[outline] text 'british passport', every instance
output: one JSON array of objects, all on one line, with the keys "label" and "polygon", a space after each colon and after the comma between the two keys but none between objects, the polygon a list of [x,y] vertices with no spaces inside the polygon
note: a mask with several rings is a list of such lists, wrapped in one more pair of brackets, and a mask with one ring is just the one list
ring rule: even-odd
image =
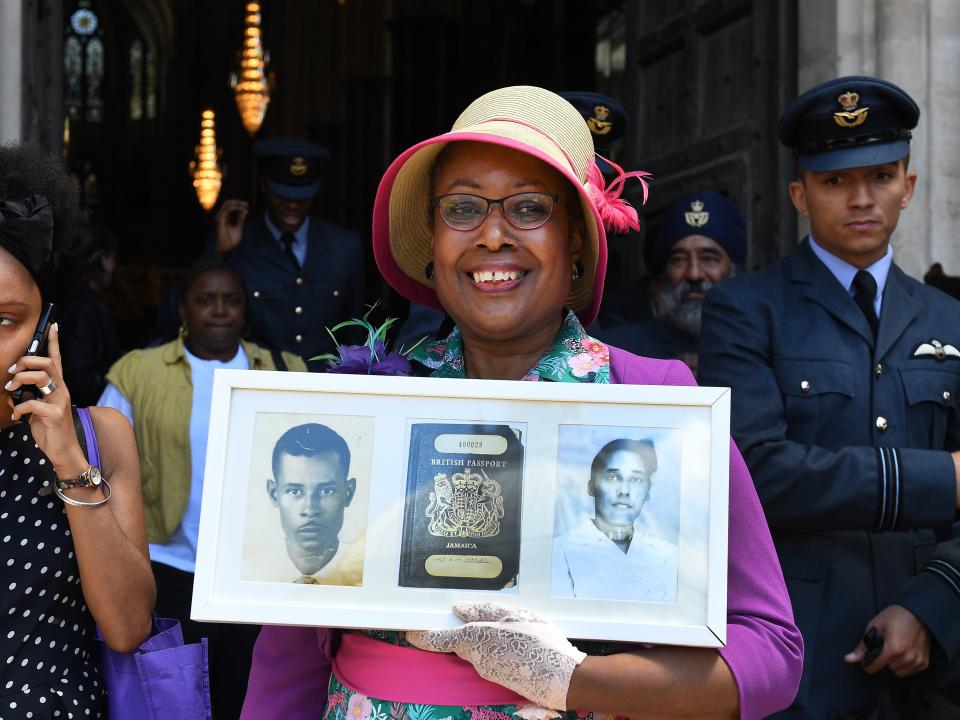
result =
[{"label": "text 'british passport'", "polygon": [[411,425],[405,508],[399,579],[399,585],[406,587],[497,590],[515,584],[519,566],[523,455],[519,432],[506,425],[416,423]]}]

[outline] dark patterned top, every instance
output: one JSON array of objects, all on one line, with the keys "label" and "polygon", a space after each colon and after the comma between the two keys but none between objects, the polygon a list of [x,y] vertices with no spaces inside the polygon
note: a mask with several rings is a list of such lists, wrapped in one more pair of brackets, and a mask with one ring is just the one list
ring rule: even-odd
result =
[{"label": "dark patterned top", "polygon": [[26,425],[0,430],[0,566],[3,570],[0,591],[0,720],[17,720],[29,718],[56,718],[71,719],[102,718],[106,715],[103,688],[92,649],[95,624],[83,598],[74,547],[64,505],[50,490],[55,478],[53,468],[33,440]]}]

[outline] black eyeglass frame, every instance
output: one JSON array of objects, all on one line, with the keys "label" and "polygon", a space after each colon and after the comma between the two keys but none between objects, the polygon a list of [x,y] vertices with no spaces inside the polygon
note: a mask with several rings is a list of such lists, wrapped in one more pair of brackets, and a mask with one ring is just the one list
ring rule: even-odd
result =
[{"label": "black eyeglass frame", "polygon": [[[541,227],[549,221],[556,206],[559,201],[559,195],[554,193],[535,191],[525,191],[497,199],[493,199],[470,193],[448,193],[431,198],[431,205],[439,210],[442,219],[450,228],[458,231],[467,232],[477,229],[486,221],[495,205],[500,205],[502,215],[508,224],[518,230],[533,230]],[[504,203],[519,196],[534,196],[549,197],[551,201],[549,211],[543,220],[534,225],[524,227],[518,225],[512,221],[508,214]],[[487,203],[486,211],[474,226],[467,227],[459,227],[451,223],[444,214],[441,202],[445,197],[466,197],[478,199]]]}]

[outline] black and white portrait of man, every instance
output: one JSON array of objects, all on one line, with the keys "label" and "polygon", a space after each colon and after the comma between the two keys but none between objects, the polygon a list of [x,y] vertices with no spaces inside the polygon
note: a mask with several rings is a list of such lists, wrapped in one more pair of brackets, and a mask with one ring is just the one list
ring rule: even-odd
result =
[{"label": "black and white portrait of man", "polygon": [[[665,482],[675,487],[676,472],[661,473],[661,462],[656,441],[649,437],[603,437],[616,432],[618,428],[599,428],[587,434],[594,442],[581,442],[576,452],[568,451],[569,458],[560,458],[559,466],[566,477],[558,489],[558,527],[562,522],[566,527],[557,532],[554,541],[551,595],[559,597],[576,597],[657,602],[675,602],[677,591],[678,548],[676,540],[676,488],[660,485]],[[650,502],[661,493],[664,501],[655,505]],[[561,435],[566,431],[575,426],[561,426]]]},{"label": "black and white portrait of man", "polygon": [[[369,467],[369,458],[360,461],[347,439],[353,432],[341,432],[322,422],[303,422],[286,427],[276,438],[276,430],[271,428],[274,441],[269,444],[269,472],[257,488],[256,477],[252,478],[251,492],[268,500],[269,506],[258,503],[260,511],[272,519],[270,531],[264,528],[260,549],[252,554],[246,579],[324,585],[358,586],[363,584],[364,537],[366,490],[361,493],[363,508],[356,508],[359,486],[367,487],[367,476],[357,472],[357,467]],[[263,453],[267,449],[266,437],[257,439]]]}]

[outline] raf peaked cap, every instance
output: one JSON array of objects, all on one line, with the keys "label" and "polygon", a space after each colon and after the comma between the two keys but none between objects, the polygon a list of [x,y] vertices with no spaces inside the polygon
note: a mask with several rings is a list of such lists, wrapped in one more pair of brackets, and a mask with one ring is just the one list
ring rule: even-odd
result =
[{"label": "raf peaked cap", "polygon": [[[584,119],[591,133],[596,152],[602,156],[609,154],[611,144],[625,135],[628,120],[628,116],[622,105],[610,97],[594,92],[559,92],[558,94],[572,104]],[[604,160],[597,157],[597,165],[603,174],[611,174],[615,170]]]},{"label": "raf peaked cap", "polygon": [[272,192],[283,197],[293,199],[304,199],[311,198],[318,194],[320,186],[320,161],[329,157],[329,152],[319,144],[305,140],[290,138],[272,138],[259,141],[254,144],[254,151],[259,161],[261,177],[265,179],[267,188]]},{"label": "raf peaked cap", "polygon": [[584,118],[593,137],[595,147],[602,148],[609,146],[612,142],[622,137],[625,133],[628,116],[621,104],[611,98],[595,92],[563,92],[558,94],[571,103]]},{"label": "raf peaked cap", "polygon": [[911,131],[917,124],[920,112],[916,103],[905,91],[892,83],[876,78],[861,76],[848,76],[826,82],[807,91],[790,103],[780,118],[778,133],[781,142],[793,151],[802,167],[813,172],[822,172],[896,162],[908,154]]}]

